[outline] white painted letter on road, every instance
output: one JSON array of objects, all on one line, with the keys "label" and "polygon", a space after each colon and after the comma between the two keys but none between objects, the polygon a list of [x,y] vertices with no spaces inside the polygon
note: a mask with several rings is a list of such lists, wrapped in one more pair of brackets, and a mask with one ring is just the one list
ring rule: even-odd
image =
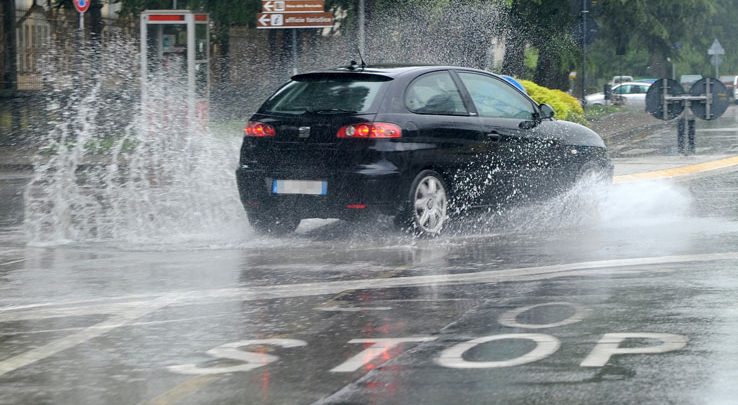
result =
[{"label": "white painted letter on road", "polygon": [[[560,346],[560,341],[553,336],[542,334],[525,334],[507,334],[487,336],[460,343],[443,351],[440,356],[435,360],[437,364],[448,368],[469,369],[512,367],[529,363],[543,359],[556,352]],[[489,342],[501,340],[509,340],[512,339],[523,339],[530,340],[536,343],[535,349],[519,357],[507,360],[499,361],[468,361],[463,359],[463,354],[478,345]]]},{"label": "white painted letter on road", "polygon": [[[566,302],[548,302],[550,303],[545,303],[527,306],[511,310],[504,313],[499,317],[498,322],[505,326],[517,328],[534,329],[538,329],[549,328],[573,324],[581,321],[585,318],[589,311],[589,310],[578,304]],[[523,313],[533,309],[546,306],[567,306],[573,308],[575,312],[567,318],[557,322],[545,324],[532,324],[519,322],[517,318]]]},{"label": "white painted letter on road", "polygon": [[244,364],[226,367],[200,367],[195,364],[189,364],[170,366],[167,369],[173,372],[183,374],[206,375],[249,371],[277,361],[279,358],[278,356],[262,353],[239,350],[240,347],[255,345],[269,345],[287,348],[305,346],[308,344],[302,340],[290,339],[258,339],[254,340],[246,340],[229,343],[222,345],[207,351],[208,355],[218,358],[242,361]]},{"label": "white painted letter on road", "polygon": [[[627,354],[648,354],[663,353],[678,350],[685,347],[688,340],[685,336],[673,334],[659,333],[607,333],[600,340],[589,355],[580,364],[581,367],[602,367],[607,364],[612,355]],[[651,339],[661,341],[661,345],[633,348],[623,348],[619,347],[622,342],[627,339]]]},{"label": "white painted letter on road", "polygon": [[434,341],[436,337],[410,337],[406,338],[384,338],[352,339],[348,343],[374,343],[364,350],[338,366],[330,370],[332,372],[353,372],[358,370],[365,365],[370,363],[375,359],[402,343],[414,342],[412,343]]}]

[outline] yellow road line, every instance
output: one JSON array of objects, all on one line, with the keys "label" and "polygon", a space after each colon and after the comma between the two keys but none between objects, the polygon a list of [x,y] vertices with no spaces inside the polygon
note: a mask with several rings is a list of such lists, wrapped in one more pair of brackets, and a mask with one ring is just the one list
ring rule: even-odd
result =
[{"label": "yellow road line", "polygon": [[652,180],[679,177],[726,168],[738,165],[738,156],[691,165],[683,166],[668,169],[625,175],[616,176],[612,179],[614,184],[618,184],[629,183],[647,180]]},{"label": "yellow road line", "polygon": [[203,387],[218,379],[220,376],[208,375],[200,376],[189,378],[182,383],[151,400],[140,403],[143,405],[169,405],[178,403],[182,400]]}]

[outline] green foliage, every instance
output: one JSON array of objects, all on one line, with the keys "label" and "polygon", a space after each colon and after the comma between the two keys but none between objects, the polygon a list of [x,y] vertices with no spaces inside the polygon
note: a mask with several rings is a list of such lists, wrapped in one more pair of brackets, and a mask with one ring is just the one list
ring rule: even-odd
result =
[{"label": "green foliage", "polygon": [[[719,31],[725,33],[726,40],[735,35],[727,35],[735,24],[737,11],[733,0],[612,0],[596,2],[592,12],[600,28],[597,39],[591,48],[589,68],[594,77],[601,79],[600,83],[617,74],[639,75],[653,77],[671,76],[671,61],[678,61],[682,64],[691,65],[683,73],[701,73],[707,63],[706,50]],[[698,49],[702,55],[696,55],[693,49]]]},{"label": "green foliage", "polygon": [[584,116],[584,112],[578,100],[569,94],[559,90],[546,88],[530,81],[524,80],[519,81],[524,87],[531,98],[540,104],[544,103],[550,105],[556,111],[556,118],[563,120],[575,122],[582,124],[587,124]]},{"label": "green foliage", "polygon": [[529,47],[524,50],[524,58],[525,72],[524,77],[529,78],[533,78],[539,61],[539,52],[537,48]]},{"label": "green foliage", "polygon": [[586,112],[585,117],[587,121],[596,121],[601,119],[606,116],[619,112],[623,111],[623,106],[603,105],[593,105],[588,107]]}]

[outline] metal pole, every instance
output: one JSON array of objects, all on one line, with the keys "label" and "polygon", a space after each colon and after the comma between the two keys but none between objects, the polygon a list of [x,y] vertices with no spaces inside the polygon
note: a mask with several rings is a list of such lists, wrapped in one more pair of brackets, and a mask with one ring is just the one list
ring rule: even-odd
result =
[{"label": "metal pole", "polygon": [[712,113],[711,109],[712,99],[712,95],[711,80],[708,78],[705,79],[706,92],[705,109],[706,107],[705,114],[705,119],[709,120],[713,117],[711,117]]},{"label": "metal pole", "polygon": [[297,75],[298,71],[298,63],[297,40],[297,29],[292,29],[291,42],[292,40],[291,46],[293,66],[293,75]]},{"label": "metal pole", "polygon": [[79,14],[79,30],[82,31],[84,30],[84,14],[85,13],[81,12]]},{"label": "metal pole", "polygon": [[[146,97],[147,95],[146,90],[148,86],[147,82],[148,80],[148,43],[147,22],[148,20],[146,15],[142,14],[140,18],[140,66],[141,84],[140,88],[141,94],[141,104],[144,109],[146,108]],[[147,125],[147,119],[143,119],[144,125]]]},{"label": "metal pole", "polygon": [[672,79],[675,80],[676,80],[676,73],[675,62],[673,61],[671,62],[672,72]]},{"label": "metal pole", "polygon": [[292,31],[292,47],[291,45],[292,51],[292,74],[295,75],[297,74],[297,29],[294,28],[289,31]]},{"label": "metal pole", "polygon": [[677,145],[679,154],[686,155],[685,140],[685,130],[687,120],[686,115],[687,113],[685,108],[685,111],[679,119],[677,123]]},{"label": "metal pole", "polygon": [[662,97],[663,119],[664,121],[668,120],[668,111],[669,103],[665,100],[668,96],[668,81],[667,79],[663,79],[662,84],[663,92]]},{"label": "metal pole", "polygon": [[581,97],[583,105],[586,106],[586,60],[587,47],[586,43],[587,31],[587,16],[588,12],[587,5],[587,0],[582,0],[582,57],[581,80],[582,84]]},{"label": "metal pole", "polygon": [[359,51],[363,56],[365,53],[365,0],[359,0],[358,21],[358,43]]},{"label": "metal pole", "polygon": [[187,60],[187,125],[188,131],[192,132],[195,127],[196,105],[196,72],[195,68],[196,52],[195,23],[194,14],[189,12],[185,15],[187,42],[186,56]]}]

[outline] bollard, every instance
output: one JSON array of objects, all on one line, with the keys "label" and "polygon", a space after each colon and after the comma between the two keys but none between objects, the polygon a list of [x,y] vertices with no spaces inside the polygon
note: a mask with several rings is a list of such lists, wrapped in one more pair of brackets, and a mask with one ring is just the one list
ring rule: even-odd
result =
[{"label": "bollard", "polygon": [[685,120],[679,119],[677,123],[677,145],[679,154],[685,154]]},{"label": "bollard", "polygon": [[688,150],[687,154],[692,154],[693,156],[696,152],[695,151],[695,120],[693,119],[689,119],[688,122],[687,128],[688,146]]}]

